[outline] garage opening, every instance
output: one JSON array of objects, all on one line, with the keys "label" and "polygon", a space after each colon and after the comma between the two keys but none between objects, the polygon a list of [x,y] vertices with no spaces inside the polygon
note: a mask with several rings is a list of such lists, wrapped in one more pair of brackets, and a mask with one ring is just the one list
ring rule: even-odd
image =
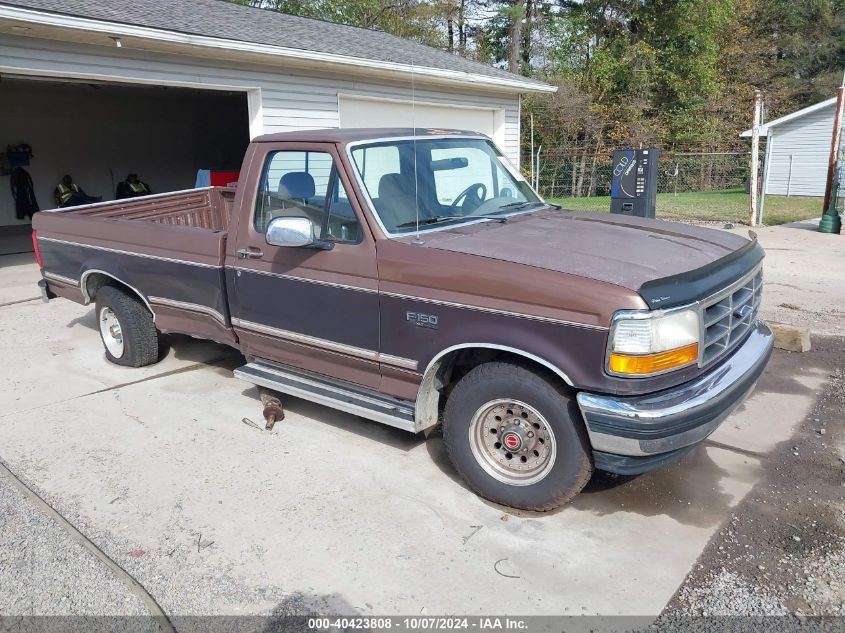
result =
[{"label": "garage opening", "polygon": [[[199,169],[238,171],[250,138],[248,98],[246,92],[237,92],[38,78],[1,76],[0,81],[0,255],[30,251],[30,218],[24,216],[12,195],[12,171],[17,164],[31,177],[37,206],[43,210],[57,207],[53,191],[67,173],[89,195],[113,201],[119,183],[134,173],[156,193],[194,188]],[[32,158],[24,159],[16,147],[31,146]]]}]

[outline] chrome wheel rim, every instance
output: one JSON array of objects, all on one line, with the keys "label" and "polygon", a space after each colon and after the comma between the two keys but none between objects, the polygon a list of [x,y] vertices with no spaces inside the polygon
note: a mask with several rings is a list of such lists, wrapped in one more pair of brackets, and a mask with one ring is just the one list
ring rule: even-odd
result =
[{"label": "chrome wheel rim", "polygon": [[498,399],[482,405],[473,416],[469,428],[469,441],[472,452],[479,465],[491,476],[499,481],[512,485],[531,485],[544,479],[552,469],[556,456],[556,446],[553,432],[543,415],[526,403],[510,399]]},{"label": "chrome wheel rim", "polygon": [[124,343],[121,325],[114,312],[110,307],[104,307],[100,310],[99,319],[99,326],[102,339],[107,350],[115,358],[121,358],[124,352]]}]

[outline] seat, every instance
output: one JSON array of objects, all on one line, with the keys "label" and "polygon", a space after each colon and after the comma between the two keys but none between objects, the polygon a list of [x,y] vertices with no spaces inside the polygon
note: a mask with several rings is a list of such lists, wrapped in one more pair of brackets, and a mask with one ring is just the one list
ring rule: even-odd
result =
[{"label": "seat", "polygon": [[316,191],[314,178],[308,172],[290,172],[283,175],[279,181],[277,200],[280,207],[269,210],[266,220],[267,224],[272,219],[278,217],[309,217],[318,228],[322,223],[323,215],[323,206],[313,199]]},{"label": "seat", "polygon": [[400,173],[387,173],[380,178],[378,188],[378,198],[374,202],[385,226],[390,231],[395,230],[398,225],[412,220],[416,214],[414,194],[409,190],[407,180]]},{"label": "seat", "polygon": [[280,178],[278,192],[282,198],[301,200],[307,204],[309,198],[313,197],[316,191],[314,178],[308,172],[290,172],[285,174]]}]

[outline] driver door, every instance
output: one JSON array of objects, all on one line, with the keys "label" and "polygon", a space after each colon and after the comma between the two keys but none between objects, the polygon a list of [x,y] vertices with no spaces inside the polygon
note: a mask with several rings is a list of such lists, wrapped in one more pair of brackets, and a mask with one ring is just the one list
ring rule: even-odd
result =
[{"label": "driver door", "polygon": [[[250,219],[242,216],[237,232],[234,256],[226,260],[235,294],[231,301],[234,328],[247,354],[377,389],[380,379],[378,360],[379,330],[378,282],[375,246],[356,199],[349,194],[352,190],[333,144],[259,143],[253,164],[262,166],[260,173],[249,177],[244,185],[255,192]],[[307,217],[313,224],[315,237],[331,245],[329,249],[306,247],[281,247],[268,244],[265,238],[267,226],[274,217]],[[243,205],[251,203],[245,195]]]}]

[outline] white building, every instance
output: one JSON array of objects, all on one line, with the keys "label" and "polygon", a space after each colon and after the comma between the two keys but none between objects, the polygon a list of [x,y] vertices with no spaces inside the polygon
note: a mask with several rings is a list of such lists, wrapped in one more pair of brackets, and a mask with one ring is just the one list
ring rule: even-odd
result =
[{"label": "white building", "polygon": [[[488,134],[515,163],[519,159],[520,93],[555,90],[551,86],[376,31],[360,29],[213,0],[0,0],[0,153],[9,145],[31,144],[34,157],[26,168],[33,179],[40,208],[54,208],[53,191],[62,175],[69,172],[88,194],[112,199],[116,182],[135,172],[157,192],[193,187],[199,168],[238,169],[248,139],[264,133],[333,127],[417,126],[468,129]],[[7,175],[0,171],[0,227],[28,222],[17,218]]]},{"label": "white building", "polygon": [[[823,196],[826,182],[836,98],[832,98],[771,121],[761,127],[760,134],[767,139],[766,144],[763,183],[765,193],[772,195],[797,196]],[[741,136],[750,138],[752,130],[746,130]]]}]

